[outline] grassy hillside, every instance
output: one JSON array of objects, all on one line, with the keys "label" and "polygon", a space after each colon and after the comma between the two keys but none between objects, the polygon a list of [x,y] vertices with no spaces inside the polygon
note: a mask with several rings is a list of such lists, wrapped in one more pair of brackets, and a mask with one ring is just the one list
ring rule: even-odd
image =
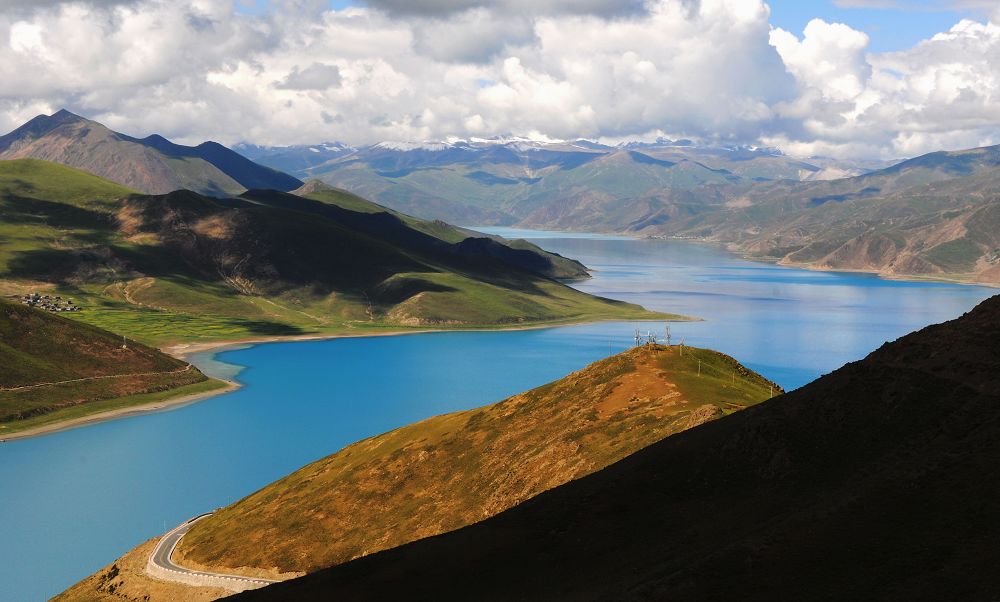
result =
[{"label": "grassy hillside", "polygon": [[519,503],[553,487],[603,467],[663,437],[767,399],[772,384],[722,354],[690,347],[682,357],[678,348],[639,348],[597,363],[563,379],[485,408],[437,417],[353,445],[332,456],[311,465],[198,523],[184,539],[178,555],[198,565],[232,568],[245,567],[307,572],[475,522]]},{"label": "grassy hillside", "polygon": [[0,438],[24,429],[136,403],[154,401],[169,395],[200,392],[221,386],[218,382],[208,380],[197,368],[134,341],[129,341],[124,349],[121,336],[45,311],[0,300],[0,404]]},{"label": "grassy hillside", "polygon": [[11,260],[42,245],[58,243],[64,244],[70,240],[88,236],[96,229],[108,227],[109,213],[115,201],[135,192],[79,170],[39,160],[25,159],[13,161],[0,161],[0,274],[8,271]]},{"label": "grassy hillside", "polygon": [[136,191],[101,178],[85,171],[35,159],[22,159],[13,161],[0,161],[0,193],[5,197],[18,197],[40,199],[62,202],[84,207],[90,204],[108,203],[133,193]]},{"label": "grassy hillside", "polygon": [[346,207],[326,199],[317,200],[271,191],[251,191],[238,198],[216,199],[182,191],[160,196],[128,195],[130,191],[63,166],[30,160],[0,162],[0,234],[6,238],[0,254],[0,296],[45,291],[72,297],[85,309],[72,317],[151,344],[282,335],[368,331],[405,327],[476,327],[655,317],[640,307],[586,295],[551,279],[584,271],[578,263],[530,248],[516,248],[491,239],[465,239],[452,243],[458,233],[445,224],[432,225],[387,212],[375,212],[357,201]]},{"label": "grassy hillside", "polygon": [[234,598],[247,601],[368,599],[451,600],[667,600],[683,601],[864,600],[888,601],[993,600],[1000,591],[995,527],[1000,524],[1000,477],[994,467],[1000,455],[1000,299],[995,297],[960,319],[911,334],[796,391],[660,441],[607,468],[547,492],[485,521]]},{"label": "grassy hillside", "polygon": [[188,189],[215,196],[237,194],[249,188],[269,188],[288,190],[301,186],[300,181],[288,175],[255,163],[214,142],[207,142],[195,147],[177,145],[158,135],[138,139],[115,132],[98,123],[62,110],[50,116],[39,115],[14,131],[0,137],[0,160],[32,158],[50,161],[82,169],[141,192],[159,194],[181,189]]},{"label": "grassy hillside", "polygon": [[[726,356],[706,349],[644,346],[595,363],[560,380],[483,408],[435,417],[346,447],[337,453],[312,464],[197,523],[184,538],[174,557],[191,566],[268,574],[309,571],[467,525],[507,509],[553,487],[598,470],[662,438],[756,404],[779,388]],[[88,599],[107,582],[98,575],[74,588],[64,600]],[[120,577],[131,591],[142,592],[143,576],[133,573]]]}]

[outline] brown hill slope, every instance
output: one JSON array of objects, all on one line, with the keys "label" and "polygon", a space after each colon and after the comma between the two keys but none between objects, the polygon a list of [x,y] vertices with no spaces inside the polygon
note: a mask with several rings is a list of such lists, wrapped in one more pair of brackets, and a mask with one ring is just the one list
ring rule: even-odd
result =
[{"label": "brown hill slope", "polygon": [[195,147],[176,145],[157,134],[139,140],[113,131],[101,124],[62,110],[50,116],[39,115],[17,129],[0,137],[0,160],[30,158],[39,159],[82,169],[111,181],[148,194],[163,194],[182,189],[186,189],[214,196],[237,194],[251,188],[270,188],[290,191],[303,183],[288,175],[255,163],[214,142],[207,142]]},{"label": "brown hill slope", "polygon": [[[603,467],[670,434],[767,399],[770,383],[729,358],[706,350],[688,348],[685,358],[676,350],[638,348],[596,364],[553,383],[484,408],[433,418],[359,443],[303,469],[195,525],[179,547],[179,557],[207,566],[275,568],[282,572],[314,570],[423,537],[452,530],[497,513],[553,487]],[[737,384],[728,380],[735,369],[741,373]],[[703,377],[696,376],[698,358],[702,358]]]},{"label": "brown hill slope", "polygon": [[931,153],[888,168],[857,177],[821,182],[781,182],[757,185],[746,189],[733,188],[727,192],[728,201],[710,211],[656,225],[660,234],[720,242],[753,256],[778,259],[784,263],[827,269],[872,271],[889,275],[922,276],[1000,284],[1000,146],[961,151]]},{"label": "brown hill slope", "polygon": [[396,599],[763,600],[996,600],[1000,594],[999,550],[995,538],[1000,519],[1000,331],[1000,297],[994,297],[960,319],[911,334],[796,391],[659,442],[606,469],[543,494],[504,513],[461,530],[376,554],[292,581],[236,596],[241,600]]},{"label": "brown hill slope", "polygon": [[[657,347],[635,349],[601,361],[560,380],[483,408],[436,417],[355,444],[308,466],[197,523],[181,541],[173,559],[185,565],[226,572],[247,572],[247,566],[265,570],[258,574],[272,576],[280,572],[309,571],[466,525],[497,513],[553,487],[602,468],[662,438],[766,399],[775,385],[739,365],[733,358],[707,350]],[[111,567],[74,587],[64,600],[87,599],[107,590],[111,581],[134,593],[146,591],[147,578],[133,570],[106,580]],[[140,566],[131,555],[115,564],[119,567]]]}]

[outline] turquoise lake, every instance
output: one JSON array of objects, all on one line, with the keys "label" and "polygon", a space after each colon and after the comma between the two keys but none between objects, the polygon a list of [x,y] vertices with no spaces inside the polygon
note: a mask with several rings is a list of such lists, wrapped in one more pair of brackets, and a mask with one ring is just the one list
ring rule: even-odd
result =
[{"label": "turquoise lake", "polygon": [[[0,445],[0,600],[40,600],[56,594],[133,547],[192,516],[232,502],[274,480],[351,442],[436,414],[483,405],[549,381],[630,345],[634,328],[663,330],[663,324],[604,323],[526,331],[443,333],[266,344],[191,358],[208,370],[231,370],[238,365],[241,390],[177,409],[118,420]],[[996,292],[992,289],[939,283],[891,281],[864,274],[816,272],[743,261],[715,248],[688,243],[489,229],[502,234],[528,237],[548,249],[580,260],[595,270],[593,279],[574,285],[587,292],[643,304],[647,308],[701,317],[705,321],[672,324],[674,338],[726,352],[787,388],[798,387],[916,328],[956,317]]]}]

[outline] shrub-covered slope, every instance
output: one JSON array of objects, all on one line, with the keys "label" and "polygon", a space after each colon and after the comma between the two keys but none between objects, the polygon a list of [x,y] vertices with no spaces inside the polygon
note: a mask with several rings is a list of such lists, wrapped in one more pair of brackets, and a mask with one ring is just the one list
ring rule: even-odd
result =
[{"label": "shrub-covered slope", "polygon": [[81,414],[96,402],[143,394],[181,390],[194,392],[190,385],[207,384],[207,378],[193,366],[136,342],[123,340],[122,336],[58,315],[23,305],[0,300],[0,432],[0,436],[67,416]]}]

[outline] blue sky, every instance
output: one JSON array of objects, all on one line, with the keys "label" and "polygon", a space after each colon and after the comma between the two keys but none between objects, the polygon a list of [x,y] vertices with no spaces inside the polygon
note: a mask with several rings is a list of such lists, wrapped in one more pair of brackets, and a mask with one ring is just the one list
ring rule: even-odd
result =
[{"label": "blue sky", "polygon": [[[841,22],[868,34],[870,38],[870,50],[876,52],[900,50],[911,47],[916,43],[948,29],[963,18],[984,19],[984,11],[975,9],[954,9],[961,2],[940,0],[912,0],[866,1],[860,0],[835,2],[830,0],[811,1],[795,0],[767,0],[772,10],[771,24],[799,35],[810,20],[818,17],[830,22]],[[898,8],[841,8],[836,5],[892,5]]]},{"label": "blue sky", "polygon": [[[963,18],[984,18],[984,10],[973,8],[955,8],[960,5],[986,5],[988,1],[964,0],[767,0],[772,10],[772,24],[799,35],[810,20],[818,17],[830,22],[841,22],[868,34],[871,40],[870,50],[874,52],[902,50],[949,28]],[[363,0],[330,0],[331,7],[338,8],[363,4]],[[249,13],[265,10],[269,0],[250,0],[246,3],[255,2],[254,8],[244,9]],[[872,6],[891,7],[887,8],[871,8]]]}]

